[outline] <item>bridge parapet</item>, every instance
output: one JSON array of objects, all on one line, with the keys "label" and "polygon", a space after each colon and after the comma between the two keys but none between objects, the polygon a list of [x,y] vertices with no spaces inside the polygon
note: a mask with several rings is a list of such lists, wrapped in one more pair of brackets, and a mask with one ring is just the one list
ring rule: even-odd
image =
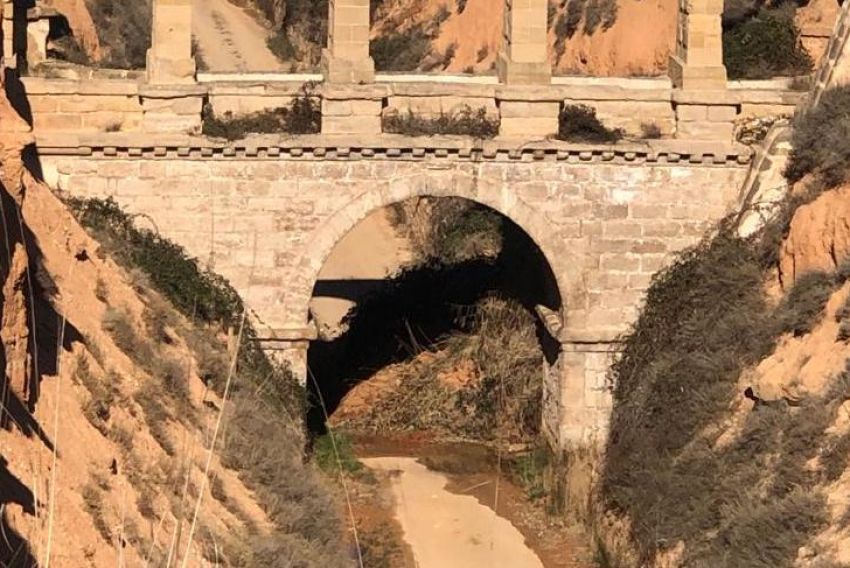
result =
[{"label": "bridge parapet", "polygon": [[[736,82],[726,91],[689,91],[674,89],[668,79],[586,78],[561,78],[549,85],[509,85],[479,81],[424,81],[419,76],[414,83],[406,77],[383,76],[381,81],[366,85],[340,85],[320,82],[310,92],[322,102],[323,133],[373,135],[382,133],[382,118],[391,113],[412,113],[429,118],[452,113],[462,108],[485,109],[488,115],[499,122],[502,137],[534,139],[549,137],[557,131],[559,110],[565,105],[582,104],[593,107],[605,125],[624,129],[629,137],[639,137],[644,123],[657,125],[663,136],[683,139],[731,141],[733,126],[737,120],[779,114],[790,115],[807,94],[790,89],[787,81]],[[109,131],[163,133],[197,132],[200,128],[202,103],[206,101],[219,116],[228,113],[238,115],[286,106],[303,93],[304,82],[284,75],[273,78],[220,80],[208,75],[203,82],[175,85],[149,85],[135,78],[103,79],[92,77],[69,79],[23,77],[36,132],[66,131],[99,132]]]}]

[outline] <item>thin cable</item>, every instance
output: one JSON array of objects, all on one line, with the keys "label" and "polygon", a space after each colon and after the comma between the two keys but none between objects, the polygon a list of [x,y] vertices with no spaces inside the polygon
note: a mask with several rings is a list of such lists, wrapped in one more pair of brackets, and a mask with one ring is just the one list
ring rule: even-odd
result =
[{"label": "thin cable", "polygon": [[[345,497],[358,556],[358,563],[360,568],[364,568],[362,552],[355,518],[348,488],[343,472],[341,459],[338,450],[334,434],[332,429],[328,427],[328,435],[331,441],[333,451],[337,463],[339,478]],[[326,424],[328,423],[329,417],[326,406],[317,381],[309,367],[306,372],[314,384]]]},{"label": "thin cable", "polygon": [[222,406],[219,411],[209,450],[208,450],[204,472],[194,513],[188,536],[187,542],[186,553],[183,558],[182,567],[186,568],[192,543],[193,536],[195,531],[200,510],[209,477],[209,472],[219,432],[221,428],[222,421],[238,359],[239,350],[241,349],[243,332],[245,327],[246,313],[243,311],[237,338],[237,347],[232,358],[230,367],[222,398]]}]

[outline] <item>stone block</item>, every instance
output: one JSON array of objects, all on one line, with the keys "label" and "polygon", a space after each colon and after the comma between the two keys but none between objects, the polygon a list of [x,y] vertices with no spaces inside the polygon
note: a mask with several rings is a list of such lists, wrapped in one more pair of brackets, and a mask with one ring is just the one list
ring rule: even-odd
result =
[{"label": "stone block", "polygon": [[77,130],[82,128],[82,116],[79,114],[63,114],[43,113],[34,115],[33,119],[34,123],[33,127],[35,131],[42,130]]},{"label": "stone block", "polygon": [[203,106],[203,101],[202,97],[196,96],[188,96],[184,97],[164,98],[143,97],[142,106],[145,112],[154,112],[166,114],[176,114],[181,115],[196,114],[200,114]]},{"label": "stone block", "polygon": [[380,116],[333,116],[323,117],[322,122],[322,134],[380,134],[382,130]]},{"label": "stone block", "polygon": [[708,105],[703,105],[679,104],[675,106],[676,117],[678,121],[703,121],[707,120],[708,114]]},{"label": "stone block", "polygon": [[733,137],[734,125],[732,122],[678,122],[677,128],[676,137],[681,139],[714,140],[731,141]]},{"label": "stone block", "polygon": [[547,85],[551,83],[551,65],[547,60],[535,62],[529,62],[513,61],[504,53],[500,53],[497,60],[496,65],[497,71],[500,81],[505,84],[509,84]]},{"label": "stone block", "polygon": [[738,115],[738,107],[731,105],[719,105],[715,106],[713,105],[708,107],[708,120],[710,121],[717,122],[732,121],[736,119]]},{"label": "stone block", "polygon": [[[329,83],[352,84],[373,83],[375,78],[375,67],[373,59],[368,56],[353,60],[347,59],[339,54],[333,54],[327,49],[322,52],[321,68],[325,81]],[[368,47],[368,30],[366,42]]]},{"label": "stone block", "polygon": [[142,124],[142,128],[145,132],[158,133],[196,133],[200,131],[201,127],[201,118],[200,114],[194,115],[181,115],[170,113],[161,113],[147,112],[143,114]]},{"label": "stone block", "polygon": [[669,60],[668,67],[668,74],[676,88],[696,90],[701,89],[711,90],[716,89],[725,89],[727,84],[727,75],[725,67],[721,64],[717,65],[697,65],[690,62],[686,62],[677,55],[672,55]]},{"label": "stone block", "polygon": [[503,137],[522,137],[529,138],[534,137],[538,138],[551,136],[558,132],[558,121],[556,116],[552,118],[502,118],[500,124],[499,135]]}]

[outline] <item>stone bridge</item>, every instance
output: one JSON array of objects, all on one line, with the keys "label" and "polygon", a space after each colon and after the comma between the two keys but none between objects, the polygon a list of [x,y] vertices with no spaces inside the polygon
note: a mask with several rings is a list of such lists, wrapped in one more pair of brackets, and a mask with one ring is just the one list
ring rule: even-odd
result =
[{"label": "stone bridge", "polygon": [[[504,42],[496,77],[376,76],[369,54],[369,0],[332,0],[328,45],[320,76],[224,76],[196,74],[191,52],[191,0],[154,0],[154,40],[145,74],[60,69],[50,77],[21,77],[18,105],[34,126],[43,176],[55,189],[74,196],[111,196],[130,211],[144,214],[157,229],[234,283],[260,319],[268,348],[277,350],[304,380],[308,343],[318,338],[308,307],[320,269],[338,241],[372,211],[415,196],[462,197],[491,207],[516,223],[538,245],[553,272],[561,299],[547,325],[561,347],[556,362],[545,367],[545,431],[564,446],[604,435],[611,403],[604,377],[618,337],[633,322],[652,276],[678,251],[698,241],[712,225],[738,207],[753,152],[734,140],[736,124],[747,118],[790,114],[806,95],[789,89],[790,80],[728,83],[722,63],[719,0],[682,1],[677,51],[671,60],[670,77],[647,79],[552,78],[546,52],[546,0],[507,0]],[[322,102],[322,133],[302,136],[253,136],[235,144],[198,136],[202,105],[237,114],[285,105],[297,96],[305,79],[320,81],[311,94]],[[461,107],[482,108],[500,124],[499,136],[489,142],[460,137],[406,137],[382,132],[382,117],[393,110],[433,116]],[[553,140],[562,106],[577,103],[592,105],[607,125],[624,128],[633,141],[591,146]],[[643,122],[659,126],[663,139],[637,140]],[[4,48],[6,64],[23,66],[24,59],[8,41]],[[21,36],[10,32],[17,19],[4,18],[5,38]],[[37,47],[41,39],[32,32],[29,43]]]}]

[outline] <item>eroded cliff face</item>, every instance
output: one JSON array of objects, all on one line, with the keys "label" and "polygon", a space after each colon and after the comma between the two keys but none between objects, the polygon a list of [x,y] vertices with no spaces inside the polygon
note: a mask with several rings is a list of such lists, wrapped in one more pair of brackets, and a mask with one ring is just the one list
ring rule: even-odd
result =
[{"label": "eroded cliff face", "polygon": [[[21,156],[32,137],[4,96],[0,96],[0,193],[4,226],[0,232],[0,363],[4,378],[0,411],[0,497],[1,517],[0,564],[22,566],[50,565],[62,567],[162,564],[202,565],[225,557],[231,565],[268,565],[269,555],[291,555],[305,566],[347,566],[336,524],[332,493],[304,462],[302,437],[297,416],[274,431],[277,455],[237,454],[223,448],[256,447],[256,437],[277,419],[271,414],[256,422],[264,408],[233,410],[238,424],[227,421],[226,443],[211,444],[219,412],[232,408],[202,376],[226,376],[229,353],[225,336],[186,318],[153,289],[146,275],[121,269],[78,223],[65,204],[31,173]],[[263,468],[263,459],[276,459],[274,467],[292,471],[288,497],[280,498],[250,474],[251,463]],[[325,536],[310,540],[317,527],[325,527]],[[284,514],[292,523],[286,526],[272,516]]]},{"label": "eroded cliff face", "polygon": [[850,185],[844,185],[822,194],[814,201],[800,207],[796,212],[790,226],[790,231],[782,246],[780,260],[780,277],[784,287],[791,287],[800,276],[812,271],[833,271],[850,257]]},{"label": "eroded cliff face", "polygon": [[39,0],[45,7],[52,8],[65,16],[74,35],[81,47],[93,61],[99,61],[102,56],[102,52],[95,23],[92,18],[86,0]]}]

